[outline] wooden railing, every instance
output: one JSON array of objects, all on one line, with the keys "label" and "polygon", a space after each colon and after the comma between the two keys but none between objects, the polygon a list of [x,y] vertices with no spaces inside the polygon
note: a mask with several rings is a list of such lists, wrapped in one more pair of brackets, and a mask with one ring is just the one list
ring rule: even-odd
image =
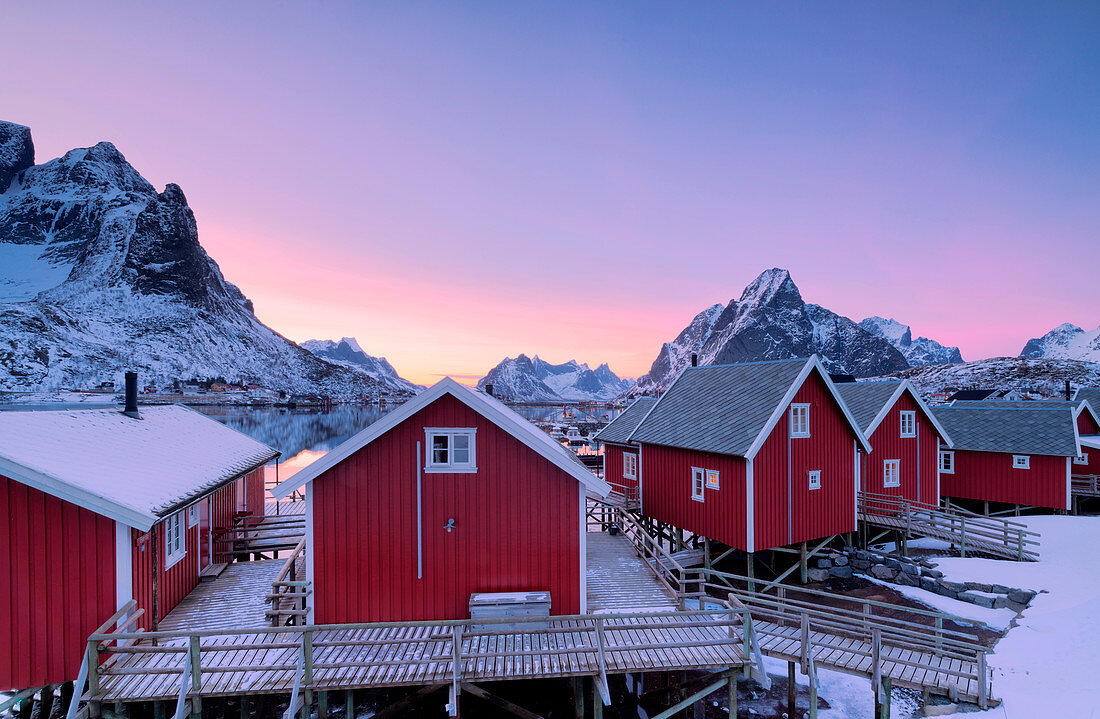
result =
[{"label": "wooden railing", "polygon": [[312,592],[311,583],[306,579],[305,562],[305,553],[306,539],[303,537],[286,561],[276,578],[272,583],[272,590],[264,600],[272,606],[264,613],[273,626],[296,625],[304,624],[308,615],[308,601]]},{"label": "wooden railing", "polygon": [[905,531],[907,536],[914,534],[932,536],[957,544],[964,558],[967,551],[977,551],[1024,561],[1037,561],[1039,557],[1040,534],[1027,529],[1026,524],[996,517],[988,517],[956,508],[947,509],[899,497],[866,492],[859,492],[858,511],[867,521],[874,522],[875,517],[890,517],[900,522],[898,529]]},{"label": "wooden railing", "polygon": [[1075,495],[1093,497],[1100,496],[1100,475],[1085,475],[1073,474],[1071,477],[1071,493]]},{"label": "wooden railing", "polygon": [[251,515],[243,515],[234,518],[232,527],[216,529],[213,534],[217,561],[227,562],[239,557],[247,559],[248,555],[266,551],[275,552],[288,549],[292,549],[305,532],[305,515],[288,515],[284,517],[271,517]]},{"label": "wooden railing", "polygon": [[[74,685],[74,689],[70,703],[66,710],[66,719],[81,719],[87,715],[86,709],[82,710],[79,706],[83,700],[95,696],[99,690],[98,679],[102,672],[108,670],[117,657],[111,656],[105,658],[101,656],[103,652],[121,650],[135,644],[147,635],[144,631],[134,627],[140,617],[144,615],[144,609],[138,608],[136,600],[130,600],[97,628],[89,638]],[[86,685],[87,697],[82,696]]]}]

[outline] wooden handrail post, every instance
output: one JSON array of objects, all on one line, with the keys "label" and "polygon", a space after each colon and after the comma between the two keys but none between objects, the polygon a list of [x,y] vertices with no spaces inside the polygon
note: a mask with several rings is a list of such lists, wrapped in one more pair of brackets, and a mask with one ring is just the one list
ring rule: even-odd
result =
[{"label": "wooden handrail post", "polygon": [[986,653],[979,650],[977,659],[979,688],[979,705],[983,710],[987,708],[987,678]]},{"label": "wooden handrail post", "polygon": [[937,649],[942,648],[943,636],[943,620],[942,616],[936,616],[936,645]]},{"label": "wooden handrail post", "polygon": [[310,627],[303,631],[302,638],[303,664],[303,675],[305,684],[309,685],[313,683],[313,631]]},{"label": "wooden handrail post", "polygon": [[199,637],[193,634],[189,639],[190,666],[191,680],[191,688],[193,692],[199,692],[202,686],[201,677],[200,648]]},{"label": "wooden handrail post", "polygon": [[878,628],[874,628],[872,632],[872,682],[876,698],[879,697],[882,689],[880,656],[881,650],[881,636]]},{"label": "wooden handrail post", "polygon": [[[99,653],[96,641],[89,641],[86,649],[87,667],[87,682],[89,699],[93,698],[99,691]],[[78,693],[81,687],[76,687]]]},{"label": "wooden handrail post", "polygon": [[960,540],[960,550],[962,559],[966,557],[966,519],[965,515],[961,515],[960,518],[961,529]]}]

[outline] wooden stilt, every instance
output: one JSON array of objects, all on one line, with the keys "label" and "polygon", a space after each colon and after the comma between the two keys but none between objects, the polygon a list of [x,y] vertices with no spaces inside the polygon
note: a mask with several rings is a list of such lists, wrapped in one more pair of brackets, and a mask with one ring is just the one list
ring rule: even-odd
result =
[{"label": "wooden stilt", "polygon": [[251,711],[251,706],[250,697],[246,695],[240,697],[239,708],[240,719],[249,719]]},{"label": "wooden stilt", "polygon": [[883,677],[882,682],[882,691],[880,692],[881,700],[879,703],[879,719],[890,719],[890,712],[892,683],[890,677]]},{"label": "wooden stilt", "polygon": [[603,719],[603,711],[604,707],[602,698],[596,685],[596,681],[594,679],[590,682],[591,692],[592,714],[594,719]]},{"label": "wooden stilt", "polygon": [[731,669],[728,681],[728,715],[729,719],[737,719],[738,692],[737,687],[737,671]]},{"label": "wooden stilt", "polygon": [[796,664],[792,661],[788,663],[788,677],[787,700],[788,717],[795,717],[796,701],[796,689],[797,687],[795,675]]},{"label": "wooden stilt", "polygon": [[355,709],[354,690],[349,689],[345,691],[345,719],[352,719],[355,715]]},{"label": "wooden stilt", "polygon": [[585,719],[585,706],[583,686],[583,677],[575,677],[573,680],[574,716],[578,719]]},{"label": "wooden stilt", "polygon": [[54,685],[50,684],[42,688],[40,692],[40,702],[39,719],[49,719],[52,713],[54,702],[54,693],[55,689]]},{"label": "wooden stilt", "polygon": [[66,710],[67,710],[71,701],[74,690],[74,683],[71,681],[67,681],[60,685],[60,694],[61,706]]},{"label": "wooden stilt", "polygon": [[815,677],[809,677],[809,719],[817,719],[818,704],[817,685],[816,687]]},{"label": "wooden stilt", "polygon": [[303,700],[299,715],[301,719],[310,719],[313,700],[313,692],[309,690],[305,690],[301,693]]},{"label": "wooden stilt", "polygon": [[114,712],[116,719],[124,719],[127,715],[127,709],[125,704],[121,702],[114,702]]},{"label": "wooden stilt", "polygon": [[[191,715],[192,719],[201,719],[202,715],[202,701],[201,697],[195,696],[190,700],[191,708]],[[308,715],[303,719],[309,719]]]},{"label": "wooden stilt", "polygon": [[748,587],[749,592],[755,592],[755,583],[751,580],[755,579],[754,561],[755,552],[747,552],[746,557],[747,571],[746,576],[749,578]]},{"label": "wooden stilt", "polygon": [[807,584],[808,580],[807,542],[802,542],[800,546],[800,580],[803,585]]},{"label": "wooden stilt", "polygon": [[165,701],[153,701],[153,713],[154,719],[166,719],[167,714],[166,703]]},{"label": "wooden stilt", "polygon": [[317,712],[318,716],[318,719],[328,719],[328,692],[323,690],[317,692],[318,708]]}]

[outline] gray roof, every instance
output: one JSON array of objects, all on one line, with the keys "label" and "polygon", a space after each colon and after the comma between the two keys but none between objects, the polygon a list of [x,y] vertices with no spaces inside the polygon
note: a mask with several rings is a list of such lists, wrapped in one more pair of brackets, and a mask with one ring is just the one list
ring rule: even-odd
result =
[{"label": "gray roof", "polygon": [[1077,390],[1074,396],[1075,401],[1085,400],[1088,401],[1091,407],[1098,412],[1100,412],[1100,388],[1090,388],[1082,387]]},{"label": "gray roof", "polygon": [[1048,408],[984,406],[995,403],[976,402],[965,406],[937,406],[931,410],[951,435],[955,449],[1033,455],[1076,456],[1078,452],[1075,431],[1074,409],[1064,402],[1060,412]]},{"label": "gray roof", "polygon": [[647,413],[657,403],[657,398],[651,397],[640,397],[594,436],[597,441],[626,444],[631,433],[635,430]]},{"label": "gray roof", "polygon": [[835,385],[838,392],[846,404],[861,429],[866,433],[870,432],[872,424],[881,411],[890,401],[902,385],[902,381],[888,381],[886,382],[840,383]]},{"label": "gray roof", "polygon": [[811,360],[786,360],[686,368],[629,438],[633,441],[740,456],[746,456],[781,404],[792,386]]}]

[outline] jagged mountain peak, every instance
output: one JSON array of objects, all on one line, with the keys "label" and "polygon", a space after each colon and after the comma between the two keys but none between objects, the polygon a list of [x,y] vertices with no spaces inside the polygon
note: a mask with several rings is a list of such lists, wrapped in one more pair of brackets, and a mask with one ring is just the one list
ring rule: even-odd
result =
[{"label": "jagged mountain peak", "polygon": [[30,128],[10,122],[0,121],[0,193],[4,193],[16,175],[34,164],[34,148]]},{"label": "jagged mountain peak", "polygon": [[763,272],[745,288],[737,304],[742,306],[765,305],[780,303],[786,304],[795,303],[801,304],[803,301],[799,290],[791,278],[789,271],[781,268],[772,268]]},{"label": "jagged mountain peak", "polygon": [[1030,339],[1021,350],[1020,357],[1033,358],[1074,359],[1100,363],[1100,326],[1090,332],[1073,323],[1063,323],[1041,337]]},{"label": "jagged mountain peak", "polygon": [[920,366],[932,364],[951,364],[964,362],[958,347],[946,346],[923,336],[913,339],[910,326],[903,324],[895,319],[873,316],[864,319],[858,324],[868,331],[888,341],[903,354],[910,366]]},{"label": "jagged mountain peak", "polygon": [[300,346],[320,358],[363,372],[387,386],[395,389],[413,392],[422,388],[402,378],[385,357],[374,357],[366,353],[355,338],[343,337],[339,341],[327,340],[310,340],[300,343]]},{"label": "jagged mountain peak", "polygon": [[621,379],[612,372],[606,363],[600,365],[596,371],[591,370],[588,364],[572,360],[559,364],[552,364],[535,355],[532,360],[523,353],[514,358],[506,358],[488,372],[477,384],[480,389],[492,383],[496,395],[521,401],[542,402],[593,400],[604,400],[614,398],[630,385],[630,380]]}]

